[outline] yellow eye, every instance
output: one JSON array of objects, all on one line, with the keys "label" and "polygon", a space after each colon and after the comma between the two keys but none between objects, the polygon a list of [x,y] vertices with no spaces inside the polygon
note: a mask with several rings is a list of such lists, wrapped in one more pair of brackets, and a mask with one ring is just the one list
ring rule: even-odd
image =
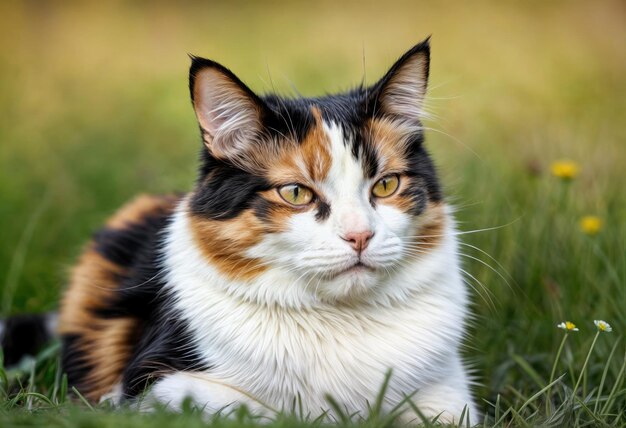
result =
[{"label": "yellow eye", "polygon": [[283,199],[287,202],[293,205],[299,206],[303,206],[309,204],[313,199],[313,192],[309,189],[301,185],[297,184],[290,184],[278,188],[278,192]]},{"label": "yellow eye", "polygon": [[395,192],[399,186],[399,179],[398,175],[394,174],[395,175],[389,175],[380,179],[380,180],[376,182],[372,189],[372,194],[376,197],[383,198],[388,197],[395,193]]}]

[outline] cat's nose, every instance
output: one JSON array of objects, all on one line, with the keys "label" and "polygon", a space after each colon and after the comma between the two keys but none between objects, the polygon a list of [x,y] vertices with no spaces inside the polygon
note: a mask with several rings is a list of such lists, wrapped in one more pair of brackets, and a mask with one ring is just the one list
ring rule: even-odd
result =
[{"label": "cat's nose", "polygon": [[340,237],[349,243],[354,250],[360,253],[366,249],[371,239],[374,235],[373,231],[366,230],[368,231],[354,232],[349,232]]}]

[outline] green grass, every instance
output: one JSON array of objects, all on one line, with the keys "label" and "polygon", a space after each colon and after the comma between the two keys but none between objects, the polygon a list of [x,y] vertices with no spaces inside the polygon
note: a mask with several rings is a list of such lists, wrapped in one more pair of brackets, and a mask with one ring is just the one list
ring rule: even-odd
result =
[{"label": "green grass", "polygon": [[[50,3],[0,3],[0,285],[2,317],[17,312],[55,310],[69,268],[89,236],[114,209],[136,193],[187,190],[194,179],[199,141],[186,87],[187,52],[214,58],[228,65],[256,90],[293,93],[293,86],[306,96],[348,88],[362,79],[373,82],[402,51],[432,32],[433,53],[428,108],[437,118],[428,122],[427,144],[437,161],[449,200],[455,204],[461,231],[487,230],[462,235],[464,268],[473,287],[475,320],[469,332],[465,354],[476,372],[476,396],[490,423],[500,426],[552,425],[625,425],[626,293],[626,193],[623,188],[626,159],[626,50],[626,16],[622,2],[514,2],[316,4],[248,3],[139,6],[118,2],[55,6]],[[203,424],[197,413],[144,415],[98,407],[93,410],[64,390],[53,348],[33,368],[1,373],[0,426],[190,426]],[[563,157],[578,162],[581,173],[568,183],[550,175],[550,163]],[[554,385],[548,387],[563,333],[555,324],[567,319],[576,323],[581,331],[570,334],[557,360]],[[582,232],[578,223],[584,215],[597,215],[603,220],[603,229],[593,237]],[[593,319],[605,319],[613,325],[614,333],[600,335],[588,355],[595,334]],[[245,426],[255,423],[243,414],[238,419],[213,421],[214,426]],[[383,426],[385,416],[372,415],[360,425]],[[296,426],[293,419],[281,416],[273,425]]]}]

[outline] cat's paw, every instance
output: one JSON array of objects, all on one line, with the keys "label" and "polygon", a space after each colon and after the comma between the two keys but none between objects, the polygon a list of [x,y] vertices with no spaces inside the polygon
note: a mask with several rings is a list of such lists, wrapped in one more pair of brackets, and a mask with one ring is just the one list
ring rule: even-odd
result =
[{"label": "cat's paw", "polygon": [[273,414],[274,410],[245,392],[200,372],[175,372],[164,377],[155,383],[140,404],[140,409],[148,411],[162,405],[174,411],[180,411],[186,402],[190,401],[193,406],[208,414],[217,414],[230,415],[241,406],[245,406],[253,415],[267,417]]}]

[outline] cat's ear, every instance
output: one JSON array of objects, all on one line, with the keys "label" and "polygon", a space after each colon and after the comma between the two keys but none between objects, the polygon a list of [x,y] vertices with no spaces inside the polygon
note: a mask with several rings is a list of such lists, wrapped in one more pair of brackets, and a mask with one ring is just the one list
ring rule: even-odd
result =
[{"label": "cat's ear", "polygon": [[423,103],[427,88],[429,71],[430,53],[429,37],[412,48],[399,58],[380,81],[373,86],[369,100],[372,105],[372,111],[380,112],[411,121],[420,120],[423,116]]},{"label": "cat's ear", "polygon": [[243,157],[257,141],[263,129],[264,104],[262,100],[257,96],[229,70],[216,62],[207,59],[191,56],[192,62],[190,69],[189,83],[192,101],[198,122],[200,126],[204,143],[214,157],[224,159],[233,159]]}]

